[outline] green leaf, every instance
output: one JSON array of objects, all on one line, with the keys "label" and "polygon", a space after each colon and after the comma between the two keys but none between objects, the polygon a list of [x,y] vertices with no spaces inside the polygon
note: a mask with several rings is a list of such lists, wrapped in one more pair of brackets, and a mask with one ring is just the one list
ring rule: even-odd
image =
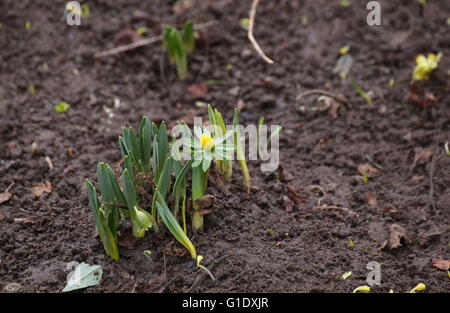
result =
[{"label": "green leaf", "polygon": [[166,123],[162,122],[160,126],[158,131],[157,144],[157,159],[158,173],[161,173],[163,169],[165,162],[169,152],[169,144],[168,140]]},{"label": "green leaf", "polygon": [[157,201],[156,203],[159,215],[168,229],[172,234],[190,253],[192,258],[195,259],[197,258],[197,254],[194,246],[181,227],[171,212],[166,203],[163,196],[156,190],[156,195]]},{"label": "green leaf", "polygon": [[59,113],[63,113],[67,112],[70,108],[70,106],[67,102],[61,101],[55,106],[54,107],[55,111]]},{"label": "green leaf", "polygon": [[153,130],[150,121],[148,117],[144,116],[141,122],[139,134],[139,140],[140,148],[142,155],[142,162],[145,172],[150,171],[151,167],[150,161],[151,157],[152,142],[153,134]]},{"label": "green leaf", "polygon": [[173,195],[176,196],[182,196],[182,191],[186,184],[186,176],[193,161],[194,160],[189,160],[182,168],[177,174],[173,190]]},{"label": "green leaf", "polygon": [[245,156],[242,145],[240,133],[239,128],[239,120],[237,110],[235,109],[234,113],[233,122],[233,126],[235,134],[234,139],[235,144],[236,148],[236,155],[239,163],[241,167],[242,177],[243,175],[243,185],[247,188],[247,192],[250,189],[251,185],[251,181],[246,161]]},{"label": "green leaf", "polygon": [[86,288],[92,286],[98,285],[99,284],[103,274],[102,267],[98,265],[89,265],[83,262],[77,266],[73,272],[69,273],[67,279],[67,283],[65,287],[62,291],[65,292]]},{"label": "green leaf", "polygon": [[116,236],[112,234],[110,228],[107,227],[107,223],[105,219],[104,215],[100,209],[100,206],[96,190],[92,183],[87,180],[86,183],[88,194],[89,202],[89,206],[94,217],[94,220],[100,237],[103,243],[104,248],[106,252],[109,256],[115,260],[119,260],[119,255]]},{"label": "green leaf", "polygon": [[183,29],[183,38],[184,46],[186,50],[187,53],[192,53],[195,47],[195,42],[194,29],[193,22],[189,20],[185,22]]}]

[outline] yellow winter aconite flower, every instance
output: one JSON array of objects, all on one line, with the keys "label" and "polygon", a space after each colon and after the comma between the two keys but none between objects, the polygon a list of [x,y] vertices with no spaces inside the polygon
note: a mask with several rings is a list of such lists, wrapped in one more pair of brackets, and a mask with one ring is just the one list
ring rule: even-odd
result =
[{"label": "yellow winter aconite flower", "polygon": [[214,141],[211,136],[210,136],[206,134],[202,134],[201,136],[200,143],[201,141],[201,146],[204,150],[208,150],[208,151],[212,149],[215,145]]},{"label": "yellow winter aconite flower", "polygon": [[422,283],[420,283],[409,292],[411,293],[416,293],[416,291],[422,291],[426,289],[426,285]]},{"label": "yellow winter aconite flower", "polygon": [[369,286],[360,286],[356,288],[353,291],[353,293],[359,293],[357,292],[365,293],[369,293],[371,290]]},{"label": "yellow winter aconite flower", "polygon": [[413,75],[413,80],[427,80],[432,71],[438,67],[440,59],[441,59],[443,54],[441,53],[436,54],[438,55],[431,53],[430,52],[426,58],[424,54],[419,55],[416,59],[416,67],[414,68]]}]

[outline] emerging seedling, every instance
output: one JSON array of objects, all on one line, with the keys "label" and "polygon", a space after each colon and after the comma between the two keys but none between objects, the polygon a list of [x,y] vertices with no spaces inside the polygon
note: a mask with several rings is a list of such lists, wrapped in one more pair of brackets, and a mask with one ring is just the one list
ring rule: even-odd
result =
[{"label": "emerging seedling", "polygon": [[166,26],[164,29],[164,33],[163,46],[167,49],[168,57],[170,62],[175,64],[177,69],[178,76],[180,80],[184,80],[187,78],[188,68],[187,55],[193,52],[195,46],[194,29],[192,21],[187,21],[184,25],[182,34],[175,28],[171,26]]},{"label": "emerging seedling", "polygon": [[413,72],[412,79],[416,81],[424,80],[428,80],[430,76],[431,72],[437,68],[441,59],[443,55],[442,53],[438,53],[437,55],[430,52],[426,58],[424,54],[418,55],[415,61],[416,61],[416,65]]}]

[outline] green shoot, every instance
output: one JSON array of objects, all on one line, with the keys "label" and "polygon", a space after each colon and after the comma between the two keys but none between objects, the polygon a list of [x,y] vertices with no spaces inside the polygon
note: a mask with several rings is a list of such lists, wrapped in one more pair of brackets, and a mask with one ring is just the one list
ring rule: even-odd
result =
[{"label": "green shoot", "polygon": [[445,150],[448,156],[449,155],[450,157],[450,153],[449,144],[447,141],[444,146],[445,148]]},{"label": "green shoot", "polygon": [[98,198],[96,190],[92,183],[90,181],[86,181],[87,190],[88,190],[89,205],[91,209],[99,235],[103,243],[104,248],[106,252],[112,259],[117,260],[119,259],[119,255],[117,242],[116,229],[110,229],[110,223],[108,223],[108,216],[106,215]]},{"label": "green shoot", "polygon": [[178,76],[180,80],[185,80],[187,77],[188,67],[187,58],[187,54],[193,52],[195,45],[195,40],[193,23],[191,21],[188,21],[184,24],[182,36],[179,31],[175,28],[171,26],[166,26],[164,29],[164,35],[163,44],[167,51],[169,60],[171,63],[175,63],[177,70]]},{"label": "green shoot", "polygon": [[57,104],[59,105],[54,106],[55,111],[59,113],[64,113],[68,111],[70,107],[70,106],[67,102],[61,101]]},{"label": "green shoot", "polygon": [[352,82],[353,88],[354,88],[356,93],[360,95],[368,104],[372,104],[372,100],[370,96],[364,91],[360,88],[360,87],[356,82],[354,79]]},{"label": "green shoot", "polygon": [[241,167],[241,169],[243,180],[243,184],[246,188],[248,192],[249,191],[251,186],[251,181],[245,157],[245,152],[243,149],[239,128],[239,120],[237,110],[235,109],[233,121],[234,135],[234,140],[236,149],[236,153],[237,159]]}]

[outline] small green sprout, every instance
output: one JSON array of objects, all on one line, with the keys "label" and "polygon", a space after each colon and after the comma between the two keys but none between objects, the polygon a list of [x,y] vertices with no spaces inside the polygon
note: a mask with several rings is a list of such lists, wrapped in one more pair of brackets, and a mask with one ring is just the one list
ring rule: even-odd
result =
[{"label": "small green sprout", "polygon": [[449,143],[447,141],[444,146],[445,152],[446,152],[449,157],[450,155]]},{"label": "small green sprout", "polygon": [[171,26],[166,26],[164,29],[164,35],[163,44],[167,51],[169,60],[171,63],[175,63],[177,70],[178,76],[180,80],[185,80],[187,76],[188,69],[187,54],[192,53],[195,47],[195,42],[194,27],[192,21],[187,21],[184,25],[182,34],[175,28]]},{"label": "small green sprout", "polygon": [[36,89],[33,83],[31,82],[29,82],[28,85],[28,92],[29,92],[33,95],[37,94],[36,93]]},{"label": "small green sprout", "polygon": [[81,7],[81,16],[85,18],[89,18],[91,14],[91,10],[89,5],[87,4],[82,4]]},{"label": "small green sprout", "polygon": [[339,5],[343,7],[347,7],[351,5],[351,2],[348,0],[339,0]]},{"label": "small green sprout", "polygon": [[345,280],[351,276],[352,276],[352,272],[351,271],[347,271],[349,272],[345,272],[342,276],[341,279],[344,280]]},{"label": "small green sprout", "polygon": [[67,112],[70,108],[70,106],[67,102],[61,101],[55,106],[54,107],[55,111],[59,113],[63,113]]},{"label": "small green sprout", "polygon": [[354,289],[353,292],[354,293],[370,293],[371,289],[369,286],[363,285],[365,286],[360,286]]},{"label": "small green sprout", "polygon": [[349,240],[349,247],[352,248],[354,247],[354,243],[352,239],[350,237]]},{"label": "small green sprout", "polygon": [[418,291],[422,291],[426,289],[426,285],[422,283],[419,283],[417,286],[412,289],[411,289],[409,293],[416,293]]},{"label": "small green sprout", "polygon": [[136,33],[140,35],[144,35],[148,33],[148,28],[144,26],[140,27],[139,26],[136,30]]},{"label": "small green sprout", "polygon": [[246,31],[248,30],[249,24],[249,19],[247,18],[242,18],[241,20],[240,18],[240,23],[239,23],[241,28]]},{"label": "small green sprout", "polygon": [[152,251],[150,250],[145,250],[144,249],[143,254],[147,256],[151,256],[152,255]]},{"label": "small green sprout", "polygon": [[393,78],[391,78],[388,83],[390,87],[394,87],[396,84],[396,80]]},{"label": "small green sprout", "polygon": [[438,68],[439,63],[443,56],[442,52],[436,54],[430,52],[426,58],[425,55],[421,54],[416,58],[416,65],[413,71],[412,78],[415,81],[428,80],[432,71]]},{"label": "small green sprout", "polygon": [[31,30],[32,26],[32,25],[31,21],[26,21],[24,26],[27,31]]},{"label": "small green sprout", "polygon": [[354,89],[356,93],[362,97],[368,104],[372,104],[372,100],[370,96],[363,90],[361,88],[356,82],[357,81],[353,80],[352,83]]}]

